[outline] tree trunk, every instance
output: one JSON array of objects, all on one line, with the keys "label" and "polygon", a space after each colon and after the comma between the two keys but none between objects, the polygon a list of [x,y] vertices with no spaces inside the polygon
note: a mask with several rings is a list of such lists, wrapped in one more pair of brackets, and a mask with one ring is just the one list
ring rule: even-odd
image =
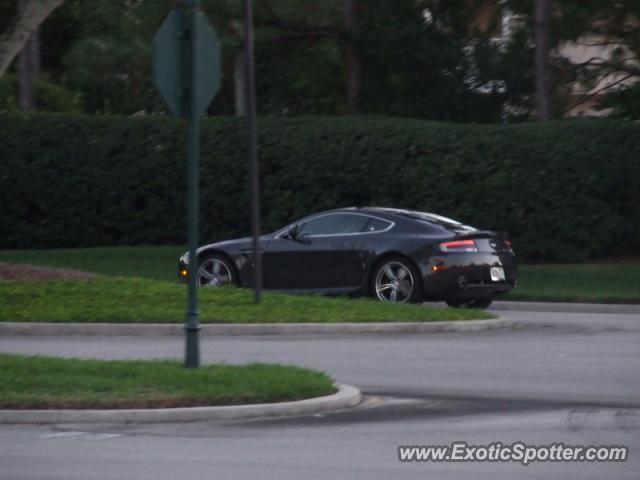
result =
[{"label": "tree trunk", "polygon": [[41,52],[41,37],[40,32],[38,29],[31,37],[29,41],[30,49],[30,65],[31,71],[36,78],[39,74],[40,75],[42,67]]},{"label": "tree trunk", "polygon": [[[18,71],[19,105],[21,110],[27,112],[34,110],[35,105],[34,96],[34,83],[35,79],[39,73],[40,67],[39,42],[39,35],[37,31],[31,36],[22,49],[19,55]],[[29,0],[18,0],[17,9],[19,14],[23,12]]]},{"label": "tree trunk", "polygon": [[347,102],[348,109],[350,113],[355,114],[360,112],[361,70],[361,61],[354,37],[354,28],[357,20],[357,16],[356,12],[357,8],[356,0],[345,0],[345,27],[346,35],[345,54],[346,76]]},{"label": "tree trunk", "polygon": [[29,39],[37,30],[42,23],[53,11],[64,3],[64,0],[28,0],[23,10],[0,37],[0,77],[2,77],[20,51],[22,50]]},{"label": "tree trunk", "polygon": [[28,41],[18,57],[18,97],[20,109],[25,112],[29,112],[34,109],[33,78],[30,66],[30,46]]},{"label": "tree trunk", "polygon": [[234,58],[234,93],[235,115],[238,116],[246,116],[247,112],[246,104],[245,65],[245,59],[244,48],[238,48],[235,53]]},{"label": "tree trunk", "polygon": [[550,61],[549,60],[551,45],[550,23],[551,17],[551,0],[535,0],[534,36],[535,38],[535,66],[536,88],[536,115],[538,121],[548,121],[552,119],[552,87]]},{"label": "tree trunk", "polygon": [[230,29],[236,39],[237,45],[234,49],[233,76],[234,94],[234,111],[236,116],[247,116],[246,92],[245,53],[245,26],[244,21],[232,20],[230,23]]}]

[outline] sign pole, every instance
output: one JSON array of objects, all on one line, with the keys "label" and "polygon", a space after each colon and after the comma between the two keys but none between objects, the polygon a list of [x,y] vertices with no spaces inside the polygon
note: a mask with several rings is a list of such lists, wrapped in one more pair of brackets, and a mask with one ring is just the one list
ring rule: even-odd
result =
[{"label": "sign pole", "polygon": [[245,89],[247,105],[247,122],[249,141],[250,186],[250,209],[253,258],[254,263],[253,273],[254,299],[255,303],[259,303],[261,299],[263,277],[262,272],[262,256],[259,250],[260,221],[259,178],[257,152],[256,111],[255,76],[254,47],[253,4],[253,0],[244,0],[245,23],[244,27],[245,71]]},{"label": "sign pole", "polygon": [[196,253],[198,243],[199,217],[199,182],[200,134],[199,95],[199,71],[198,53],[199,44],[198,17],[200,5],[200,0],[190,0],[187,18],[189,50],[187,63],[189,83],[187,87],[188,91],[188,138],[187,147],[188,151],[187,168],[188,237],[189,258],[190,266],[188,274],[188,295],[185,330],[186,338],[185,368],[198,368],[200,363],[199,346],[199,332],[200,328],[197,295],[197,276],[199,265]]},{"label": "sign pole", "polygon": [[187,238],[189,259],[185,331],[185,368],[196,368],[200,365],[199,342],[199,333],[200,329],[197,292],[197,276],[199,268],[199,262],[196,255],[199,238],[199,202],[200,118],[205,112],[219,89],[221,76],[220,61],[220,45],[216,34],[205,16],[200,10],[201,0],[186,0],[187,9],[178,8],[171,11],[153,38],[153,78],[154,84],[163,98],[170,114],[187,120]]}]

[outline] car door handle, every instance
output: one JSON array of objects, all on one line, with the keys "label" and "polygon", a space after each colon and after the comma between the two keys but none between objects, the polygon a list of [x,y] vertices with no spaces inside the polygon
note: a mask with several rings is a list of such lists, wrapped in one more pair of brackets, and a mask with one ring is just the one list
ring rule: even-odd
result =
[{"label": "car door handle", "polygon": [[[240,253],[244,255],[249,255],[253,254],[253,248],[250,248],[246,249],[242,249],[241,248]],[[263,254],[265,250],[263,248],[259,248],[258,250],[258,254]]]}]

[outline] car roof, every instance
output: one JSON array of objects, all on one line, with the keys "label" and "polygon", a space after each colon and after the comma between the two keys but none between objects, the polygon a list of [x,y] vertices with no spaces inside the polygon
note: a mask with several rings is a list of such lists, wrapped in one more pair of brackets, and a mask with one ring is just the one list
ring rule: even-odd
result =
[{"label": "car roof", "polygon": [[324,215],[332,213],[350,213],[361,214],[392,220],[397,220],[398,216],[386,211],[387,209],[380,207],[344,207],[340,208],[322,211],[308,216]]},{"label": "car roof", "polygon": [[449,228],[469,230],[476,230],[475,228],[453,219],[429,212],[395,208],[370,206],[372,207],[351,207],[333,210],[328,212],[347,212],[362,213],[382,217],[391,220],[396,221],[400,219],[414,223],[422,223],[426,222],[438,225],[442,227]]}]

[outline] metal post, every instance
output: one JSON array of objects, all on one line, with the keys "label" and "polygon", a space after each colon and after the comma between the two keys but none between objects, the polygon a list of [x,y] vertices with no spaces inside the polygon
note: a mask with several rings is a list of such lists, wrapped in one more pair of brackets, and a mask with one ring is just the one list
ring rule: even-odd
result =
[{"label": "metal post", "polygon": [[185,330],[186,338],[185,368],[198,368],[200,363],[199,346],[199,332],[200,328],[198,316],[197,287],[196,282],[199,265],[196,252],[198,242],[199,218],[199,148],[200,134],[198,108],[199,101],[198,68],[197,54],[199,35],[197,17],[200,7],[200,0],[189,0],[189,7],[187,21],[189,28],[189,34],[188,41],[190,45],[188,59],[189,76],[188,115],[188,150],[187,169],[188,237],[189,259],[190,266],[188,276],[188,295]]},{"label": "metal post", "polygon": [[257,154],[256,109],[255,79],[254,48],[253,5],[253,0],[244,0],[245,20],[245,30],[244,42],[245,54],[245,72],[246,76],[245,85],[246,92],[247,120],[249,147],[250,177],[250,199],[252,242],[254,265],[253,273],[254,299],[256,303],[260,302],[262,289],[262,256],[259,250],[260,221],[259,178]]}]

